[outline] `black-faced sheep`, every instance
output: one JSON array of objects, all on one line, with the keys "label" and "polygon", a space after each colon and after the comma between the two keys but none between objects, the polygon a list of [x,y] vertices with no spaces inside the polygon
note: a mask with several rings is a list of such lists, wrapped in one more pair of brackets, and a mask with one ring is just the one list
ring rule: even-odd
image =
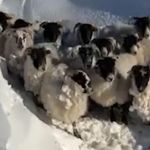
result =
[{"label": "black-faced sheep", "polygon": [[63,52],[63,57],[62,62],[66,63],[70,68],[75,69],[82,69],[87,70],[93,68],[95,66],[96,62],[100,57],[100,53],[98,49],[94,47],[90,46],[92,45],[79,46],[81,45],[74,47],[70,47],[65,50],[65,52]]},{"label": "black-faced sheep", "polygon": [[139,117],[145,122],[149,122],[150,120],[150,70],[149,66],[137,65],[133,67],[131,71],[132,77],[132,84],[130,89],[130,93],[133,97],[132,108],[131,106],[132,110],[136,111]]},{"label": "black-faced sheep", "polygon": [[63,64],[60,64],[56,66],[52,72],[46,72],[43,77],[43,80],[41,88],[40,98],[40,102],[42,102],[49,116],[56,119],[66,123],[71,123],[75,122],[78,118],[82,116],[86,113],[88,106],[88,94],[86,93],[89,89],[90,84],[90,80],[86,73],[80,70],[76,70],[70,73],[68,73],[68,71],[67,66]]},{"label": "black-faced sheep", "polygon": [[119,48],[117,42],[114,38],[108,37],[110,38],[96,38],[91,41],[91,44],[94,44],[99,50],[102,58],[103,57],[114,56],[112,55],[116,53],[114,52]]},{"label": "black-faced sheep", "polygon": [[58,49],[60,47],[61,43],[62,30],[63,26],[60,23],[56,22],[42,22],[41,24],[40,22],[39,28],[40,29],[36,31],[34,39],[35,44],[40,43],[47,42],[52,43],[56,43]]},{"label": "black-faced sheep", "polygon": [[95,71],[94,73],[90,75],[91,81],[92,91],[90,95],[91,99],[97,103],[104,107],[108,107],[112,108],[111,110],[110,117],[111,121],[115,121],[113,113],[113,109],[116,104],[123,106],[122,109],[123,107],[122,121],[127,124],[127,118],[126,114],[128,111],[127,107],[125,106],[128,104],[129,100],[129,93],[128,91],[130,86],[130,82],[129,78],[125,79],[121,77],[123,76],[118,75],[117,71],[115,67],[115,59],[110,57],[105,57],[107,58],[100,59],[97,63],[95,67]]},{"label": "black-faced sheep", "polygon": [[53,67],[52,61],[54,60],[52,59],[57,59],[51,50],[46,48],[39,45],[38,45],[31,47],[26,50],[26,58],[24,64],[24,77],[23,75],[24,81],[24,85],[26,90],[32,92],[35,96],[39,95],[40,91],[41,83],[44,72],[48,70],[50,71]]},{"label": "black-faced sheep", "polygon": [[105,26],[100,28],[97,34],[97,37],[103,37],[101,38],[108,37],[113,37],[120,43],[122,43],[124,35],[125,36],[131,34],[135,35],[139,34],[137,35],[141,38],[139,39],[145,39],[143,38],[148,39],[150,36],[150,31],[149,24],[150,26],[150,21],[149,17],[134,17],[133,20],[134,20],[133,24],[128,24],[122,23],[111,25]]},{"label": "black-faced sheep", "polygon": [[72,47],[79,45],[82,45],[89,44],[92,39],[93,39],[94,33],[95,32],[97,31],[97,28],[94,26],[90,24],[84,23],[77,23],[74,27],[73,31],[68,31],[67,35],[66,33],[65,33],[62,40],[62,44],[69,47],[71,46]]}]

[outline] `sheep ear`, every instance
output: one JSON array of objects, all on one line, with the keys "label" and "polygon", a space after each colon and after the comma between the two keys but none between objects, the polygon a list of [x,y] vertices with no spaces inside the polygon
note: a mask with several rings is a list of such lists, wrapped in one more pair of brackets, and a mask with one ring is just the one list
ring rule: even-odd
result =
[{"label": "sheep ear", "polygon": [[131,70],[126,73],[130,75],[133,71]]},{"label": "sheep ear", "polygon": [[130,73],[133,73],[137,68],[137,66],[136,65],[132,67],[130,71]]},{"label": "sheep ear", "polygon": [[59,23],[57,23],[58,27],[59,28],[63,28],[63,25]]},{"label": "sheep ear", "polygon": [[129,75],[133,73],[136,68],[136,66],[134,66],[131,68],[132,69],[127,72]]},{"label": "sheep ear", "polygon": [[74,30],[82,24],[83,23],[78,23],[74,26]]},{"label": "sheep ear", "polygon": [[45,21],[41,23],[40,26],[40,27],[45,28],[48,22]]},{"label": "sheep ear", "polygon": [[92,29],[94,32],[98,31],[97,27],[93,26],[92,25]]},{"label": "sheep ear", "polygon": [[76,46],[77,50],[81,49],[81,47],[83,46],[80,45]]}]

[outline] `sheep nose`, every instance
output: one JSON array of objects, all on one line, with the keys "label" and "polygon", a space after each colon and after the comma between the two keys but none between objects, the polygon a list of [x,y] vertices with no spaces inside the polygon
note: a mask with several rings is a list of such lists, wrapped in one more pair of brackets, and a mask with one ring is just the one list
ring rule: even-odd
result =
[{"label": "sheep nose", "polygon": [[136,55],[138,53],[134,51],[133,54]]},{"label": "sheep nose", "polygon": [[107,81],[109,82],[113,81],[113,76],[111,75],[112,76],[108,76]]},{"label": "sheep nose", "polygon": [[91,68],[91,64],[87,64],[87,69],[90,69]]},{"label": "sheep nose", "polygon": [[145,38],[149,38],[150,35],[149,34],[145,34]]},{"label": "sheep nose", "polygon": [[143,87],[140,87],[139,90],[139,92],[143,92],[144,88],[143,90]]}]

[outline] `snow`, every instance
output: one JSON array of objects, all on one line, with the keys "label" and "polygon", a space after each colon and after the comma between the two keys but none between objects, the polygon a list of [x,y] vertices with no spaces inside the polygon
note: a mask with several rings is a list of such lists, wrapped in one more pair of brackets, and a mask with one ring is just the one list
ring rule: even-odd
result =
[{"label": "snow", "polygon": [[[40,149],[49,150],[49,149],[56,150],[109,150],[113,149],[118,150],[149,150],[150,148],[150,127],[140,122],[136,115],[132,115],[129,119],[129,125],[127,126],[109,122],[105,114],[98,108],[94,108],[94,115],[83,118],[77,122],[75,128],[71,125],[66,125],[56,121],[51,122],[56,126],[49,123],[43,112],[36,107],[32,101],[31,95],[22,88],[14,78],[8,77],[4,61],[0,61],[0,66],[2,73],[0,70],[0,82],[1,80],[0,89],[0,117],[1,121],[0,126],[0,150],[42,150]],[[20,17],[24,18],[31,21],[36,20],[67,20],[87,22],[91,22],[98,25],[103,25],[115,23],[119,23],[121,21],[125,21],[126,18],[130,16],[141,16],[150,14],[150,0],[128,0],[124,1],[116,0],[59,0],[12,0],[0,0],[0,10],[2,10],[13,13]],[[75,129],[81,139],[75,137],[73,134]],[[8,81],[13,84],[9,86]]]},{"label": "snow", "polygon": [[[69,150],[71,149],[77,150],[79,145],[81,144],[81,141],[57,129],[53,126],[49,126],[44,123],[41,121],[26,108],[23,103],[23,100],[20,95],[17,94],[3,77],[2,73],[0,71],[0,79],[1,83],[0,86],[1,90],[0,91],[0,117],[2,122],[0,125],[0,146],[1,150],[5,149],[10,150],[42,150],[40,149],[49,150],[49,148],[51,148],[57,150]],[[68,142],[72,143],[73,147],[72,149],[68,144]]]},{"label": "snow", "polygon": [[106,24],[115,23],[122,18],[125,18],[131,16],[138,16],[149,15],[150,13],[150,9],[149,0],[131,0],[133,1],[128,0],[124,1],[116,0],[84,0],[56,0],[58,1],[52,0],[44,0],[44,2],[41,0],[1,0],[2,7],[0,8],[3,10],[9,11],[15,13],[17,16],[26,18],[28,20],[50,20],[48,19],[55,20],[67,19],[71,20],[87,22],[92,22],[100,24]]},{"label": "snow", "polygon": [[[33,21],[34,20],[69,20],[87,22],[91,22],[99,24],[109,24],[113,22],[115,23],[115,22],[119,20],[119,17],[114,15],[110,15],[110,13],[106,11],[101,11],[98,9],[94,9],[83,7],[84,6],[80,7],[75,3],[77,1],[65,0],[56,0],[58,1],[53,0],[49,1],[50,0],[44,0],[44,4],[42,0],[10,0],[3,0],[1,9],[7,11],[11,12],[18,16],[19,17],[23,17],[27,20]],[[89,7],[91,4],[92,3],[89,3]],[[94,4],[97,5],[97,3]],[[42,6],[41,4],[42,1]],[[40,5],[40,9],[39,7]]]}]

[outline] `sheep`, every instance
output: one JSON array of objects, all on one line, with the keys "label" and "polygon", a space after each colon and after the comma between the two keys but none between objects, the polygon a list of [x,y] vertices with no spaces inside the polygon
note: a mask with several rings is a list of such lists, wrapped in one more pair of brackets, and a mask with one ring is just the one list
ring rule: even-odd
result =
[{"label": "sheep", "polygon": [[[105,58],[98,60],[95,67],[93,72],[90,75],[92,87],[93,91],[90,96],[94,101],[101,105],[105,107],[108,107],[114,104],[115,103],[114,100],[115,96],[114,98],[113,93],[117,85],[116,79],[117,80],[115,73],[115,59],[114,59],[110,57],[105,57]],[[103,99],[104,96],[105,102]],[[109,93],[108,91],[110,91],[110,95]],[[101,75],[98,74],[100,73]],[[103,97],[101,96],[104,95]],[[105,93],[106,91],[106,95]],[[106,100],[107,98],[107,102]]]},{"label": "sheep", "polygon": [[28,48],[25,53],[26,53],[26,58],[24,64],[24,72],[23,76],[24,80],[24,86],[26,90],[31,92],[36,96],[38,96],[40,91],[40,87],[43,75],[46,70],[51,70],[53,66],[53,59],[58,59],[58,58],[53,51],[53,50],[48,49],[45,47],[41,45],[35,45],[35,46]]},{"label": "sheep", "polygon": [[118,55],[118,58],[116,62],[116,67],[119,73],[125,78],[129,77],[128,76],[128,73],[134,65],[150,65],[150,53],[149,49],[150,47],[150,43],[148,39],[138,40],[137,41],[133,39],[133,37],[125,41],[127,43],[125,44],[124,42],[124,48],[125,46],[126,50],[127,53],[122,54]]},{"label": "sheep", "polygon": [[120,49],[121,53],[122,54],[117,55],[116,66],[116,68],[119,73],[122,77],[126,79],[127,78],[129,74],[128,73],[134,65],[146,65],[149,61],[148,59],[150,55],[148,47],[150,46],[149,44],[149,40],[145,39],[142,40],[142,41],[137,37],[133,35],[129,35],[125,37],[124,40],[122,49]]},{"label": "sheep", "polygon": [[139,37],[143,38],[148,39],[150,38],[150,28],[149,30],[150,22],[150,18],[146,16],[147,17],[133,17],[134,21],[135,20],[134,24],[138,32],[139,36]]},{"label": "sheep", "polygon": [[81,69],[88,70],[94,67],[97,60],[100,56],[99,50],[96,48],[90,45],[88,45],[82,46],[81,45],[74,47],[70,47],[63,52],[64,57],[61,58],[62,62],[66,63],[70,68],[75,69]]},{"label": "sheep", "polygon": [[69,69],[67,65],[63,64],[58,64],[60,65],[55,66],[53,70],[54,71],[49,72],[49,71],[45,72],[43,76],[43,81],[41,87],[40,97],[40,101],[45,106],[43,107],[47,110],[48,116],[68,124],[75,122],[76,120],[82,116],[87,112],[88,104],[88,96],[87,91],[89,90],[90,80],[86,73],[80,70],[69,71],[68,69]]},{"label": "sheep", "polygon": [[120,44],[119,46],[117,42],[113,37],[109,37],[105,38],[96,38],[91,41],[91,44],[94,44],[99,50],[102,58],[103,57],[113,56],[114,52],[115,54],[116,49],[119,49],[120,48]]},{"label": "sheep", "polygon": [[150,70],[149,66],[145,65],[137,65],[133,67],[131,71],[132,73],[132,84],[130,88],[129,93],[133,96],[133,100],[132,105],[130,109],[132,111],[136,111],[136,112],[140,118],[141,118],[143,122],[149,122],[150,120],[150,88]]},{"label": "sheep", "polygon": [[91,39],[95,38],[92,36],[94,36],[94,32],[98,31],[97,30],[97,28],[93,25],[85,23],[79,23],[75,24],[73,31],[68,31],[66,34],[66,31],[63,35],[62,40],[62,44],[68,47],[73,47],[78,45],[82,45],[89,44],[90,40],[91,42]]},{"label": "sheep", "polygon": [[129,34],[134,34],[134,35],[138,34],[140,38],[141,39],[145,39],[143,38],[149,39],[150,35],[150,31],[149,26],[150,22],[149,17],[133,17],[134,23],[132,24],[119,23],[112,25],[111,25],[100,27],[97,33],[97,36],[98,38],[113,37],[120,43],[122,43],[123,37]]},{"label": "sheep", "polygon": [[115,121],[115,118],[113,113],[113,109],[116,104],[123,106],[122,109],[123,107],[122,121],[126,124],[127,124],[127,120],[126,116],[128,112],[128,110],[127,105],[129,101],[129,97],[128,90],[130,86],[130,82],[129,78],[125,79],[120,75],[118,75],[118,74],[115,67],[115,59],[110,57],[105,57],[105,58],[98,60],[94,69],[93,74],[89,75],[91,79],[91,83],[92,91],[90,94],[91,99],[100,105],[104,107],[111,107],[111,111],[110,116],[111,121]]},{"label": "sheep", "polygon": [[141,40],[138,35],[128,34],[130,35],[125,36],[121,45],[120,52],[121,53],[127,53],[131,54],[136,55],[140,47],[139,42],[140,44]]},{"label": "sheep", "polygon": [[[0,40],[3,40],[0,42],[1,46],[0,48],[1,56],[2,56],[7,59],[6,60],[8,65],[8,68],[10,72],[15,74],[21,76],[23,75],[23,71],[24,55],[25,49],[33,45],[33,32],[31,30],[25,29],[6,29],[0,36]],[[1,43],[2,42],[4,43]]]},{"label": "sheep", "polygon": [[41,24],[40,22],[39,29],[36,33],[35,36],[35,44],[39,43],[48,42],[52,43],[56,43],[58,49],[60,47],[61,43],[61,38],[62,30],[63,26],[58,22],[42,22]]}]

